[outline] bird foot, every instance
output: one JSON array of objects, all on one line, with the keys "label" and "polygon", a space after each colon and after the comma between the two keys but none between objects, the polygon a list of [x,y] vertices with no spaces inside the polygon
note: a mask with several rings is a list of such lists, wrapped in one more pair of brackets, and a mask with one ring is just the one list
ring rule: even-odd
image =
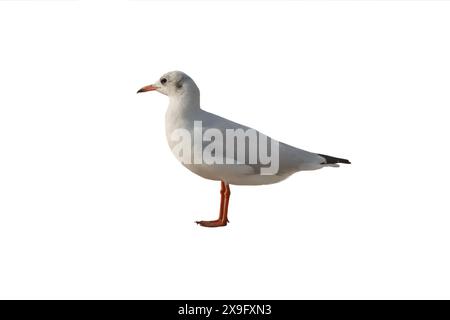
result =
[{"label": "bird foot", "polygon": [[205,221],[196,221],[197,224],[204,227],[221,227],[226,226],[229,221],[228,220],[221,220],[217,219],[219,220]]}]

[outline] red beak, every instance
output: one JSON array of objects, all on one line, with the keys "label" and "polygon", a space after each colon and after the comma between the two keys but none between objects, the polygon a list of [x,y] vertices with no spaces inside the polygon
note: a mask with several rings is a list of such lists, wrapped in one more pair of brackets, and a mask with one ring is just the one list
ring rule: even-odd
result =
[{"label": "red beak", "polygon": [[147,85],[149,86],[145,86],[138,90],[137,93],[145,92],[149,91],[153,91],[158,89],[159,88],[153,85]]}]

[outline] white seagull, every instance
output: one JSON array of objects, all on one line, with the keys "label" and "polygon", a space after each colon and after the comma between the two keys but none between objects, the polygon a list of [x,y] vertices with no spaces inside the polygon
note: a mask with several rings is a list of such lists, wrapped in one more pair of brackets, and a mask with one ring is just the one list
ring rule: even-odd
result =
[{"label": "white seagull", "polygon": [[[261,185],[279,182],[299,171],[320,169],[327,166],[338,167],[338,163],[351,164],[348,160],[310,152],[279,142],[264,135],[253,129],[205,111],[200,106],[200,91],[194,81],[185,73],[178,71],[173,71],[165,74],[152,85],[145,86],[137,92],[157,91],[168,96],[170,100],[166,115],[165,125],[167,142],[174,153],[184,166],[196,174],[204,178],[221,182],[221,195],[219,219],[211,221],[196,221],[200,226],[209,227],[215,227],[226,226],[228,222],[228,207],[230,196],[230,184],[239,185]],[[239,142],[239,136],[244,132],[244,139]],[[180,143],[181,138],[184,138],[184,149]],[[232,141],[226,141],[220,140],[230,137]],[[235,137],[238,144],[235,149]],[[267,156],[270,148],[271,157]],[[257,136],[256,140],[251,138]],[[239,151],[244,152],[243,156]],[[201,141],[198,140],[199,134]]]}]

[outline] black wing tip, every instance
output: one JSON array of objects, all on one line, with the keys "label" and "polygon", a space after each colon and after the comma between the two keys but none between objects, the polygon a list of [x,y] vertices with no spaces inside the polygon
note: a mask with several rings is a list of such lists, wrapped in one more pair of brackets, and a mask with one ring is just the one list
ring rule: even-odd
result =
[{"label": "black wing tip", "polygon": [[341,158],[338,158],[322,154],[317,154],[320,156],[326,159],[326,164],[333,164],[340,163],[347,164],[351,164],[351,162],[349,160]]}]

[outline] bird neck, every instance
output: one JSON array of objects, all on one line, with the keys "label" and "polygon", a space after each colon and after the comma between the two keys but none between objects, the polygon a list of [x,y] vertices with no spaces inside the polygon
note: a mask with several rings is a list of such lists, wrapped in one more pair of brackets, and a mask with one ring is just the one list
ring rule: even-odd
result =
[{"label": "bird neck", "polygon": [[170,97],[170,102],[169,106],[175,108],[180,112],[186,112],[198,110],[200,109],[200,93],[198,87],[189,87],[183,92],[175,96]]}]

